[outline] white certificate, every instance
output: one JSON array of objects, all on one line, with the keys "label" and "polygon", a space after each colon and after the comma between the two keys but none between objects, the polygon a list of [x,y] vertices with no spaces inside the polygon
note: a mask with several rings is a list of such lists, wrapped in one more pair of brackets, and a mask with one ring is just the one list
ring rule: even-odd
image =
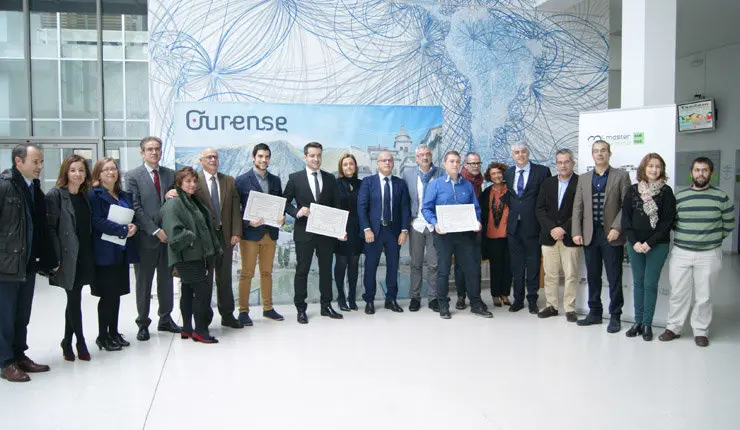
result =
[{"label": "white certificate", "polygon": [[461,204],[457,205],[436,205],[436,214],[439,228],[442,232],[447,233],[470,231],[474,231],[478,229],[478,222],[473,204]]},{"label": "white certificate", "polygon": [[[107,219],[110,221],[126,226],[133,220],[134,214],[134,210],[115,205],[110,205],[109,212]],[[126,244],[127,238],[122,239],[116,236],[106,234],[102,234],[100,239],[123,246]]]},{"label": "white certificate", "polygon": [[349,213],[348,211],[313,203],[309,206],[310,212],[307,223],[306,231],[312,233],[336,238],[343,239],[346,233],[346,227]]},{"label": "white certificate", "polygon": [[254,221],[262,217],[265,225],[276,227],[281,227],[278,221],[284,214],[286,202],[285,198],[278,196],[271,195],[266,193],[251,191],[249,195],[243,216],[243,220]]}]

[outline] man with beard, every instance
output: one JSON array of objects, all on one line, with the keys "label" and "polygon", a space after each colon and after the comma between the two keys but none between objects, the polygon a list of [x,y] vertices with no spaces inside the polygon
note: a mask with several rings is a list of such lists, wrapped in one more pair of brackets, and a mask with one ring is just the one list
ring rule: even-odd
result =
[{"label": "man with beard", "polygon": [[[481,173],[481,159],[480,155],[474,152],[469,152],[465,158],[465,163],[461,171],[462,176],[472,184],[477,199],[480,195],[484,179]],[[465,300],[466,296],[465,277],[462,272],[462,267],[457,259],[455,262],[455,283],[458,297],[455,308],[461,310],[466,308]],[[480,255],[480,235],[478,235],[476,240],[477,254]],[[478,265],[478,277],[480,280],[480,265]]]},{"label": "man with beard", "polygon": [[686,319],[690,310],[693,292],[695,301],[691,318],[691,323],[696,345],[702,347],[709,346],[708,333],[712,318],[711,287],[716,281],[722,265],[722,242],[732,231],[735,225],[734,206],[726,193],[709,184],[713,171],[713,162],[704,156],[694,159],[691,169],[692,187],[676,192],[676,216],[674,245],[669,263],[669,275],[671,286],[669,301],[670,305],[665,332],[658,339],[662,341],[670,341],[680,337]]}]

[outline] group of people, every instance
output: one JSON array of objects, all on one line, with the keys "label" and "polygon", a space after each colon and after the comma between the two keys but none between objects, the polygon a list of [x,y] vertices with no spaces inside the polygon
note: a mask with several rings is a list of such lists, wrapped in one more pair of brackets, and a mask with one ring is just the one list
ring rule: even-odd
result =
[{"label": "group of people", "polygon": [[[251,191],[285,197],[285,213],[294,218],[293,236],[296,256],[294,295],[298,323],[307,324],[308,277],[314,253],[319,263],[320,315],[340,320],[344,316],[333,308],[333,279],[340,312],[358,311],[359,256],[365,255],[362,298],[365,314],[374,315],[380,257],[385,254],[385,310],[404,312],[397,301],[400,248],[408,241],[411,260],[410,312],[420,311],[423,278],[428,284],[428,307],[445,319],[450,319],[449,281],[453,266],[457,293],[456,309],[464,310],[469,299],[471,313],[488,319],[493,316],[481,297],[481,260],[489,260],[492,304],[518,313],[527,304],[529,312],[543,319],[559,315],[559,276],[564,273],[563,305],[567,321],[586,326],[602,323],[602,269],[606,269],[610,297],[608,333],[621,331],[623,251],[626,246],[633,274],[635,322],[625,335],[651,340],[659,277],[670,250],[671,230],[675,233],[669,266],[671,287],[668,325],[659,340],[669,341],[680,337],[694,297],[691,325],[697,346],[707,346],[712,310],[710,289],[722,264],[721,242],[734,228],[734,207],[727,194],[709,184],[714,167],[710,159],[698,157],[691,166],[692,186],[675,194],[666,182],[666,164],[658,153],[649,153],[641,161],[634,186],[626,172],[610,165],[611,146],[601,139],[592,144],[593,170],[580,176],[574,173],[574,156],[568,148],[556,151],[556,177],[547,167],[531,162],[528,145],[521,143],[512,146],[513,167],[495,161],[482,170],[481,157],[475,153],[446,152],[441,168],[432,163],[432,149],[422,144],[415,151],[417,167],[404,169],[403,177],[393,176],[394,160],[391,151],[378,153],[377,173],[359,180],[357,160],[351,153],[340,156],[337,176],[321,169],[323,145],[312,141],[304,147],[305,168],[291,174],[284,190],[279,177],[269,172],[272,151],[264,142],[252,148],[253,169],[236,178],[220,173],[218,152],[210,147],[201,153],[202,172],[186,166],[175,171],[161,165],[162,141],[148,136],[139,143],[144,164],[127,172],[124,187],[116,160],[103,157],[91,170],[86,159],[76,154],[63,160],[56,185],[44,197],[39,181],[44,159],[41,149],[32,143],[19,144],[12,152],[13,167],[0,176],[0,377],[17,383],[30,380],[28,373],[49,371],[49,366],[33,362],[24,351],[37,272],[66,291],[65,327],[61,347],[64,360],[91,360],[82,328],[81,291],[86,284],[99,299],[97,347],[111,352],[130,345],[118,329],[120,297],[130,292],[129,267],[135,265],[138,341],[148,341],[153,277],[157,273],[158,329],[206,344],[219,342],[208,330],[214,315],[210,304],[214,287],[222,326],[238,329],[252,325],[248,299],[258,263],[263,318],[282,321],[272,302],[272,271],[279,231],[274,222],[241,219]],[[348,210],[346,235],[340,240],[306,231],[313,203]],[[438,221],[437,208],[444,205],[472,205],[478,223],[472,231],[446,232]],[[586,262],[589,314],[579,320],[574,312],[582,248]],[[241,256],[237,316],[232,284],[232,251],[238,244]],[[182,328],[173,321],[173,275],[181,279]],[[134,211],[132,221],[121,225],[108,218],[113,206]],[[537,308],[541,264],[544,269],[545,308]]]}]

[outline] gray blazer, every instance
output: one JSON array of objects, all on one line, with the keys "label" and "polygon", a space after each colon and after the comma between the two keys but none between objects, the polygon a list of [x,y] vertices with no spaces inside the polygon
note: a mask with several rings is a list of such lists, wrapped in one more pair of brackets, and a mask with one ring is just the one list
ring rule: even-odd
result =
[{"label": "gray blazer", "polygon": [[160,211],[164,201],[164,193],[173,188],[175,172],[171,169],[160,165],[159,169],[161,196],[157,196],[153,180],[146,168],[143,164],[125,173],[125,190],[132,194],[134,211],[139,227],[144,234],[137,234],[136,239],[139,247],[145,249],[154,249],[159,246],[160,240],[152,234],[163,226]]},{"label": "gray blazer", "polygon": [[[410,200],[411,218],[412,220],[420,216],[420,209],[418,202],[419,197],[417,189],[418,167],[416,168],[408,168],[404,170],[403,179],[406,183],[409,193]],[[434,171],[430,180],[430,184],[435,179],[439,177],[444,170],[436,166],[433,166]]]},{"label": "gray blazer", "polygon": [[[609,166],[609,173],[605,190],[604,213],[604,230],[607,235],[612,228],[620,232],[618,239],[609,243],[612,245],[620,246],[625,244],[626,240],[621,228],[622,203],[631,185],[631,181],[628,173],[615,167]],[[572,236],[583,236],[583,246],[588,246],[591,242],[593,235],[592,181],[593,177],[593,170],[579,176],[575,197],[572,218]]]},{"label": "gray blazer", "polygon": [[77,235],[75,212],[68,189],[54,187],[46,195],[47,220],[51,233],[52,244],[56,253],[60,258],[60,267],[50,279],[49,284],[71,290],[75,280],[79,247],[79,239]]}]

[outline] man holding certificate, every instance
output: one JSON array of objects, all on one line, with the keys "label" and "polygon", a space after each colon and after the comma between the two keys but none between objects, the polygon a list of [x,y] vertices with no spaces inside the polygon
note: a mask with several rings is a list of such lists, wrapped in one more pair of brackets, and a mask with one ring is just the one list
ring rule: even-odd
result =
[{"label": "man holding certificate", "polygon": [[342,314],[336,312],[331,306],[332,296],[332,264],[336,238],[307,232],[308,217],[311,216],[310,207],[313,203],[333,208],[337,207],[336,178],[331,174],[321,169],[323,147],[319,142],[310,142],[304,146],[304,156],[306,168],[291,174],[286,185],[284,196],[286,200],[285,212],[295,218],[293,235],[296,251],[297,263],[294,281],[294,302],[298,312],[297,321],[301,324],[307,324],[306,304],[308,281],[308,277],[314,252],[316,252],[319,266],[319,279],[321,315],[336,319],[343,319]]},{"label": "man holding certificate", "polygon": [[429,184],[424,197],[422,213],[427,222],[435,227],[436,234],[434,241],[438,259],[437,276],[437,289],[440,317],[444,319],[450,319],[449,300],[449,278],[452,256],[460,261],[466,277],[466,288],[471,306],[471,312],[481,317],[492,318],[492,313],[488,311],[480,296],[480,283],[475,266],[480,264],[480,256],[475,253],[476,232],[481,230],[481,210],[471,182],[463,178],[460,172],[460,154],[456,151],[449,151],[444,158],[445,174]]},{"label": "man holding certificate", "polygon": [[363,179],[359,191],[357,204],[360,227],[364,232],[366,261],[363,281],[365,290],[363,297],[366,303],[365,314],[375,314],[374,303],[376,291],[376,274],[380,259],[381,252],[385,253],[386,261],[386,287],[385,308],[397,312],[404,312],[396,301],[398,289],[398,275],[400,248],[407,240],[410,215],[409,193],[405,182],[400,178],[392,175],[394,161],[391,152],[384,151],[379,154],[377,162],[378,173]]},{"label": "man holding certificate", "polygon": [[[273,309],[272,300],[272,271],[279,231],[278,227],[266,225],[264,218],[250,221],[242,220],[243,231],[240,243],[241,265],[241,272],[239,280],[239,322],[250,327],[254,324],[249,316],[249,297],[251,289],[251,282],[255,272],[255,268],[259,258],[260,278],[260,288],[263,311],[263,317],[277,321],[282,321],[284,317]],[[252,170],[236,178],[235,185],[240,197],[242,212],[246,209],[251,191],[282,197],[282,188],[280,178],[267,171],[271,158],[271,151],[268,145],[260,143],[254,146],[252,153],[253,165]],[[284,215],[279,223],[285,222]]]}]

